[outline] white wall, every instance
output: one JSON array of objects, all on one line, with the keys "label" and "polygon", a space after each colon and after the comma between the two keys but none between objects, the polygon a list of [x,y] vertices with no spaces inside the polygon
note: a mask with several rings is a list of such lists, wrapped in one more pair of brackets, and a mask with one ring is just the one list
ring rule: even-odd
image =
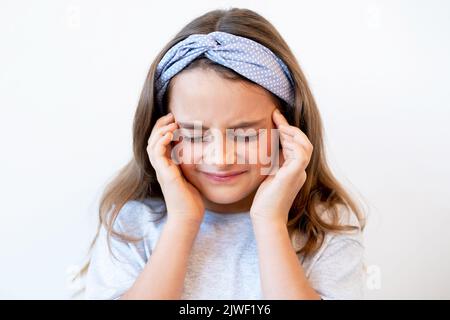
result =
[{"label": "white wall", "polygon": [[1,1],[0,5],[0,139],[1,145],[0,188],[1,199],[0,266],[0,298],[68,298],[70,291],[66,286],[67,268],[80,263],[95,227],[98,198],[107,180],[131,155],[131,124],[138,97],[148,68],[156,53],[186,22],[210,9],[232,6],[247,7],[261,13],[277,27],[293,49],[309,79],[324,119],[329,156],[336,173],[354,192],[363,196],[371,213],[366,231],[367,261],[371,271],[368,298],[450,298],[450,203],[449,101],[450,63],[450,5],[448,1],[247,1],[163,1],[159,3],[146,1],[111,2],[107,1]]}]

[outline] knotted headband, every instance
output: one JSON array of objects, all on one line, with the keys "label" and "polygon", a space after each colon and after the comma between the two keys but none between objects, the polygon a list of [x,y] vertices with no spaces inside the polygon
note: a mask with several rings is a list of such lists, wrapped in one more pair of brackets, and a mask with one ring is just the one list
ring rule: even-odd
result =
[{"label": "knotted headband", "polygon": [[294,104],[294,84],[290,73],[285,63],[266,47],[257,42],[247,38],[238,36],[224,32],[216,31],[208,34],[194,34],[179,42],[170,48],[163,57],[156,68],[155,79],[155,87],[157,96],[157,100],[160,106],[162,105],[162,99],[167,88],[169,80],[183,69],[191,62],[203,54],[209,59],[219,64],[229,68],[260,85],[285,101],[292,107]]}]

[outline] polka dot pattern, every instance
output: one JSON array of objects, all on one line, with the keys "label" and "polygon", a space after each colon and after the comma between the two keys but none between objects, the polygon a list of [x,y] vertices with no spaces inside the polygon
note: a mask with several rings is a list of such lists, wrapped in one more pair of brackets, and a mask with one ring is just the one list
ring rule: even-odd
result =
[{"label": "polka dot pattern", "polygon": [[203,54],[209,59],[215,62],[231,69],[243,76],[253,81],[278,96],[292,106],[294,105],[294,84],[290,73],[285,63],[266,47],[257,42],[247,38],[238,36],[224,32],[217,31],[207,34],[194,34],[179,42],[169,49],[161,60],[157,67],[155,77],[155,85],[157,101],[161,107],[162,99],[170,79],[182,70],[191,62]]}]

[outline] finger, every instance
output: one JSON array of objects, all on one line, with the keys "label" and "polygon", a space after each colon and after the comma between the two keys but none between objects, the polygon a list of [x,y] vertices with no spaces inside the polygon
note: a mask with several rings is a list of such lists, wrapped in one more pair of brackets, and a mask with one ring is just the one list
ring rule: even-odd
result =
[{"label": "finger", "polygon": [[292,142],[293,140],[293,136],[290,135],[285,133],[286,132],[279,131],[280,135],[280,139],[282,144],[285,142]]},{"label": "finger", "polygon": [[294,141],[302,145],[308,152],[312,152],[313,147],[307,136],[302,132],[300,128],[293,126],[284,126],[284,125],[280,127],[280,132],[283,134],[291,136],[293,141]]},{"label": "finger", "polygon": [[298,144],[294,142],[290,143],[287,143],[287,155],[290,159],[298,161],[299,165],[303,168],[306,168],[310,160],[311,156],[311,154],[309,153],[303,148]]},{"label": "finger", "polygon": [[178,124],[174,122],[159,128],[154,128],[155,131],[150,135],[148,145],[150,146],[154,146],[155,144],[159,139],[161,137],[168,132],[172,132],[173,135],[173,131],[178,128]]},{"label": "finger", "polygon": [[297,157],[296,155],[298,152],[294,144],[288,144],[290,143],[286,144],[285,144],[282,149],[283,155],[284,155],[286,159],[293,159]]},{"label": "finger", "polygon": [[167,132],[161,137],[160,138],[156,144],[155,147],[156,154],[160,156],[164,156],[166,155],[166,151],[167,145],[171,142],[173,135],[171,131]]},{"label": "finger", "polygon": [[168,148],[167,147],[171,140],[173,136],[172,132],[168,132],[162,136],[157,142],[154,148],[153,153],[153,159],[157,164],[158,165],[168,166],[169,164],[169,159],[167,159],[167,152]]},{"label": "finger", "polygon": [[275,109],[273,113],[273,120],[277,127],[280,131],[280,138],[288,140],[287,136],[292,136],[297,142],[301,144],[310,152],[312,152],[312,145],[309,140],[307,136],[302,132],[300,128],[293,126],[289,125],[288,121],[286,119],[281,113],[278,109]]},{"label": "finger", "polygon": [[174,121],[174,117],[172,113],[169,113],[163,116],[158,119],[153,127],[149,137],[148,140],[148,145],[152,143],[151,142],[154,132],[155,132],[160,128]]},{"label": "finger", "polygon": [[169,123],[174,120],[174,117],[172,113],[169,113],[159,118],[156,122],[154,126],[154,128],[158,128],[168,124]]},{"label": "finger", "polygon": [[280,131],[285,133],[286,134],[293,136],[301,134],[303,134],[303,133],[300,128],[296,127],[297,126],[285,125],[280,125],[279,130],[280,128]]},{"label": "finger", "polygon": [[171,132],[177,128],[178,128],[178,124],[174,122],[173,122],[169,124],[157,129],[157,131],[155,133],[159,136],[163,136],[165,134],[170,131]]},{"label": "finger", "polygon": [[272,114],[272,118],[274,123],[278,129],[280,125],[289,125],[288,121],[286,119],[278,109],[275,109]]},{"label": "finger", "polygon": [[274,139],[275,138],[278,137],[282,144],[285,141],[290,141],[294,138],[289,134],[279,129],[274,129],[272,130],[276,130]]}]

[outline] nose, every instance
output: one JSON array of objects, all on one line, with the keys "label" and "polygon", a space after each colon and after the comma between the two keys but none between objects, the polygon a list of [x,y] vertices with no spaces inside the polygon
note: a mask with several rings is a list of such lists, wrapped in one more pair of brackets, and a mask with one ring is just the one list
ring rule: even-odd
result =
[{"label": "nose", "polygon": [[236,160],[235,143],[231,140],[226,138],[226,134],[218,130],[212,130],[211,138],[212,137],[211,141],[208,141],[204,147],[203,160],[206,163],[210,164],[214,164],[217,168],[226,167],[227,165],[234,164]]}]

